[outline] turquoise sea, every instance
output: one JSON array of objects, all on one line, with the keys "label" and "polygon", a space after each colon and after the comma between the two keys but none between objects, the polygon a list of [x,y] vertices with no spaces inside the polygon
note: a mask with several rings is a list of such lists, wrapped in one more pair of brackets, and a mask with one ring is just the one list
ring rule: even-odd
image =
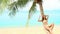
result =
[{"label": "turquoise sea", "polygon": [[[28,11],[24,10],[16,13],[16,15],[12,17],[10,16],[8,16],[8,12],[9,12],[6,8],[5,12],[0,15],[0,27],[25,27],[26,25],[28,15]],[[49,15],[48,23],[51,24],[52,22],[56,25],[60,25],[60,10],[58,9],[59,10],[55,9],[57,10],[44,10],[45,14]],[[29,22],[29,26],[39,26],[43,24],[39,22],[38,23],[39,14],[40,14],[38,10],[31,18]]]}]

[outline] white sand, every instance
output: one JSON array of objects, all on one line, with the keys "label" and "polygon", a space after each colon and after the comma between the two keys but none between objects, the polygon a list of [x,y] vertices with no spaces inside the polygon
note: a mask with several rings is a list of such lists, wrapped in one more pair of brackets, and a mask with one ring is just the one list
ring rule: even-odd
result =
[{"label": "white sand", "polygon": [[[36,27],[31,27],[25,28],[27,27],[15,28],[0,28],[0,34],[47,34],[45,30],[42,26],[37,27],[35,26]],[[55,26],[53,30],[53,34],[60,34],[60,26]]]}]

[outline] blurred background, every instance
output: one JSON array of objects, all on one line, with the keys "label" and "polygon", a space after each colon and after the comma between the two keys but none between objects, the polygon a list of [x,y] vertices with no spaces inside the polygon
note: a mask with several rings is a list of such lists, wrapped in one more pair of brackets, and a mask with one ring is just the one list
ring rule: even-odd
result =
[{"label": "blurred background", "polygon": [[[31,6],[33,1],[29,1],[31,2],[28,2],[26,6],[22,9],[23,8],[18,8],[18,10],[15,16],[13,16],[13,17],[8,15],[10,11],[11,10],[8,10],[7,6],[3,11],[2,8],[0,8],[0,14],[1,12],[0,17],[0,27],[25,27],[26,25],[26,24],[28,17],[28,11]],[[43,0],[43,3],[44,13],[49,16],[48,21],[49,24],[54,23],[56,25],[60,25],[60,0]],[[41,26],[43,24],[39,22],[38,23],[38,19],[40,14],[39,10],[40,12],[39,8],[38,3],[36,7],[38,9],[36,11],[33,15],[33,17],[32,15],[28,25],[31,26]],[[15,1],[18,1],[16,0],[12,0],[11,3]],[[4,7],[6,6],[0,6],[0,7]],[[2,0],[0,0],[0,1],[1,1]],[[2,12],[3,12],[3,13],[2,14]]]}]

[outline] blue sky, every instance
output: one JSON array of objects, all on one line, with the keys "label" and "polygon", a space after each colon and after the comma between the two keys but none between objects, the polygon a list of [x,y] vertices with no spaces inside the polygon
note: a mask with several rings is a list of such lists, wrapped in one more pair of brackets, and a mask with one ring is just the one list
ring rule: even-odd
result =
[{"label": "blue sky", "polygon": [[[2,15],[0,15],[0,27],[25,27],[27,21],[27,17],[28,17],[28,11],[32,4],[32,2],[29,2],[24,9],[19,9],[19,11],[21,11],[21,12],[17,12],[16,16],[13,17],[8,16],[8,13],[9,11],[6,9],[4,10],[5,12]],[[44,4],[43,7],[44,7],[44,12],[45,12],[45,14],[49,15],[48,23],[51,24],[53,21],[55,25],[60,25],[60,10],[59,9],[60,9],[60,3],[57,0],[52,0],[52,2],[51,2],[51,0],[48,0],[48,1],[44,1],[43,5]],[[37,21],[39,17],[39,14],[41,14],[39,13],[40,10],[39,9],[38,5],[37,5],[37,12],[31,18],[29,22],[29,26],[41,26],[42,25],[42,23],[40,23]],[[29,7],[27,7],[28,5]],[[47,2],[47,3],[46,2]],[[51,2],[51,3],[50,2]],[[53,2],[54,2],[54,3]],[[52,3],[52,4],[51,4]],[[29,5],[30,4],[30,5]]]}]

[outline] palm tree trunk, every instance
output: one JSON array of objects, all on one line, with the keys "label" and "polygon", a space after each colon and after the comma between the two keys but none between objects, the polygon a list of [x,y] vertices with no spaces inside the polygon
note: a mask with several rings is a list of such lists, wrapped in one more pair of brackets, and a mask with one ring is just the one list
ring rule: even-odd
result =
[{"label": "palm tree trunk", "polygon": [[45,15],[44,14],[42,3],[41,1],[39,4],[40,8],[41,16]]}]

